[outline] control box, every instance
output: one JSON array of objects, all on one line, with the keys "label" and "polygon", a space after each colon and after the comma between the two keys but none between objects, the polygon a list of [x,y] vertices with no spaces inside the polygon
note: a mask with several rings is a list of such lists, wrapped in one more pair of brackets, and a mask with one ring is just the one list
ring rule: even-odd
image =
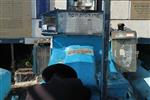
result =
[{"label": "control box", "polygon": [[59,34],[76,35],[99,35],[103,33],[103,14],[101,11],[100,13],[96,12],[86,12],[70,11],[71,12],[63,11],[57,11],[53,12],[49,12],[49,14],[45,14],[43,17],[42,27],[42,31],[43,33],[48,35],[49,34]]}]

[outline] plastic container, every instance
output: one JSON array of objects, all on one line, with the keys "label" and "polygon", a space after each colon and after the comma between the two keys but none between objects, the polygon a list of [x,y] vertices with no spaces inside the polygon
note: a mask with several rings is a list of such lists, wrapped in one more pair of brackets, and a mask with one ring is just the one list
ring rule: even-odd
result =
[{"label": "plastic container", "polygon": [[4,100],[4,99],[7,95],[9,92],[11,88],[11,73],[8,71],[4,69],[0,68],[0,100]]}]

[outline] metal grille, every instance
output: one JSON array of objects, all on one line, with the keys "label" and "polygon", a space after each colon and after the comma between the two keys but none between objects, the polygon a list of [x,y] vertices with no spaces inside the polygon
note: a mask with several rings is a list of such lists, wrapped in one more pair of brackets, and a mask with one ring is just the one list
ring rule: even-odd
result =
[{"label": "metal grille", "polygon": [[33,50],[33,54],[34,60],[33,58],[34,62],[33,69],[34,73],[39,74],[41,74],[44,69],[48,66],[49,57],[50,53],[50,47],[48,46],[34,46]]}]

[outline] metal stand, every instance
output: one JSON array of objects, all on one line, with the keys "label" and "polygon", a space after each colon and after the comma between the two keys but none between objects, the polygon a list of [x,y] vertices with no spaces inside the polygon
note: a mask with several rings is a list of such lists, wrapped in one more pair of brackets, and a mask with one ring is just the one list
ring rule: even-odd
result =
[{"label": "metal stand", "polygon": [[15,70],[15,64],[14,51],[14,44],[12,43],[10,44],[11,48],[11,66],[13,74],[14,74]]},{"label": "metal stand", "polygon": [[102,72],[102,84],[101,91],[102,95],[101,100],[107,100],[107,75],[108,61],[109,44],[109,40],[110,26],[110,0],[104,0],[104,27],[103,42],[103,48],[102,63],[101,72],[102,70],[101,74]]}]

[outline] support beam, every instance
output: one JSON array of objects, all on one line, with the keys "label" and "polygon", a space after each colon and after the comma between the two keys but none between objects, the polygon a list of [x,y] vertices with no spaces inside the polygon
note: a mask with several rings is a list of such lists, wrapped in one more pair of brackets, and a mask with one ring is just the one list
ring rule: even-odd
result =
[{"label": "support beam", "polygon": [[11,67],[13,74],[15,71],[15,63],[14,50],[14,44],[12,44],[14,43],[10,44],[11,48]]},{"label": "support beam", "polygon": [[104,27],[103,42],[103,48],[102,63],[102,69],[101,67],[102,75],[102,82],[101,80],[102,84],[101,89],[101,95],[102,93],[101,98],[101,100],[107,100],[107,75],[108,61],[109,44],[109,40],[110,26],[110,0],[104,0]]}]

